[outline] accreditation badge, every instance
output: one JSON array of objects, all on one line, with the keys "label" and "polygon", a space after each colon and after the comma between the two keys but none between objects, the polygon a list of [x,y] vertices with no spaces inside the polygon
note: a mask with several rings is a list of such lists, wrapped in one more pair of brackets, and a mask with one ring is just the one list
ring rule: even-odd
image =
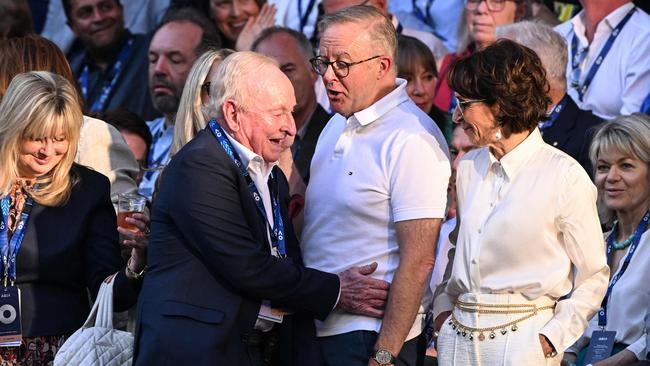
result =
[{"label": "accreditation badge", "polygon": [[16,347],[21,345],[22,341],[22,330],[20,308],[20,289],[16,286],[4,286],[0,288],[0,347]]},{"label": "accreditation badge", "polygon": [[612,353],[615,341],[616,331],[605,331],[595,330],[592,334],[585,358],[585,365],[592,364],[610,357]]}]

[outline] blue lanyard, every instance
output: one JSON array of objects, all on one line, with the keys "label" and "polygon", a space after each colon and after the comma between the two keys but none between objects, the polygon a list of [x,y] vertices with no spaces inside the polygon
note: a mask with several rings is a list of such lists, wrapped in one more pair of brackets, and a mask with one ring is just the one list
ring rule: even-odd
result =
[{"label": "blue lanyard", "polygon": [[17,227],[13,234],[10,242],[8,239],[8,224],[9,208],[10,204],[9,199],[9,194],[1,199],[2,213],[2,222],[0,222],[0,252],[2,257],[3,279],[4,286],[6,286],[8,280],[13,284],[16,278],[16,259],[22,243],[25,234],[30,213],[33,203],[33,199],[28,197],[23,208]]},{"label": "blue lanyard", "polygon": [[[634,234],[632,243],[629,248],[628,253],[625,258],[622,266],[617,273],[613,276],[601,305],[598,315],[598,325],[604,328],[607,324],[607,306],[612,290],[615,285],[625,272],[637,247],[650,219],[650,210],[644,216],[638,226]],[[613,250],[613,242],[616,238],[617,234],[617,229],[615,226],[608,238],[607,247],[607,257],[609,262],[611,258],[611,254]]]},{"label": "blue lanyard", "polygon": [[271,244],[277,251],[281,258],[286,257],[286,249],[283,222],[279,204],[279,190],[277,187],[277,179],[275,185],[272,184],[271,195],[272,208],[274,220],[274,225],[272,226],[269,221],[263,203],[261,196],[246,168],[243,164],[238,154],[226,136],[224,131],[215,119],[210,119],[209,124],[210,130],[231,159],[239,169],[241,174],[246,180],[248,184],[248,188],[254,200],[259,212],[261,213],[270,229]]},{"label": "blue lanyard", "polygon": [[[576,88],[581,102],[594,77],[611,48],[618,35],[636,10],[636,7],[633,7],[614,29],[607,40],[591,68],[589,70],[582,85],[580,85],[580,81],[576,80],[572,87]],[[572,73],[576,73],[581,63],[581,58],[578,53],[587,52],[585,49],[578,52],[578,39],[574,29],[574,34],[572,40],[571,50],[572,60]]]},{"label": "blue lanyard", "polygon": [[147,162],[148,165],[147,168],[150,169],[145,172],[144,177],[149,180],[153,177],[154,173],[156,173],[157,169],[161,167],[167,158],[173,142],[169,144],[157,156],[154,156],[155,151],[155,147],[157,143],[164,135],[166,131],[165,126],[163,121],[162,127],[153,137],[152,143],[150,147]]},{"label": "blue lanyard", "polygon": [[422,11],[417,5],[417,0],[412,0],[412,4],[414,15],[420,20],[426,24],[432,27],[434,26],[430,11],[430,9],[434,1],[435,0],[427,0],[426,6],[425,8],[425,12]]},{"label": "blue lanyard", "polygon": [[[92,104],[90,108],[90,112],[103,112],[106,106],[107,101],[112,92],[114,87],[117,82],[131,51],[134,42],[134,38],[130,37],[125,46],[122,47],[117,59],[112,68],[108,78],[104,82],[100,96]],[[79,78],[79,82],[84,99],[89,101],[88,89],[89,67],[86,63]]]},{"label": "blue lanyard", "polygon": [[298,14],[300,18],[300,25],[299,25],[301,34],[302,33],[304,33],[304,28],[307,23],[307,22],[315,4],[315,0],[309,0],[307,7],[303,13],[302,4],[302,0],[298,0]]},{"label": "blue lanyard", "polygon": [[565,95],[561,101],[555,106],[547,120],[539,123],[539,129],[543,131],[544,130],[549,128],[552,127],[555,121],[558,117],[559,115],[566,105],[568,95],[565,94]]}]

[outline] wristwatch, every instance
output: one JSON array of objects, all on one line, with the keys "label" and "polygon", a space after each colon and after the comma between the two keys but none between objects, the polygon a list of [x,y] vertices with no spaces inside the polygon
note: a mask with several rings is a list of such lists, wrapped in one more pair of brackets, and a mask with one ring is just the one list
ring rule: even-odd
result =
[{"label": "wristwatch", "polygon": [[373,358],[380,366],[384,366],[393,364],[395,363],[395,359],[393,355],[387,350],[383,349],[377,349],[374,354]]}]

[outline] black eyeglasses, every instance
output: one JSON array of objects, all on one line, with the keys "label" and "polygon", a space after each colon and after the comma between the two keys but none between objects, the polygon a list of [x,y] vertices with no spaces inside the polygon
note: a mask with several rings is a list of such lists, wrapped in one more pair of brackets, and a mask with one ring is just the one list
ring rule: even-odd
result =
[{"label": "black eyeglasses", "polygon": [[359,64],[372,60],[381,56],[377,55],[360,61],[352,62],[347,62],[339,60],[332,61],[328,61],[321,57],[316,57],[309,60],[311,65],[313,69],[317,74],[322,76],[326,73],[329,66],[331,65],[336,76],[340,78],[344,78],[348,76],[350,67]]},{"label": "black eyeglasses", "polygon": [[494,12],[499,12],[503,10],[507,1],[512,1],[517,2],[517,0],[465,0],[465,9],[472,11],[476,10],[481,2],[485,1],[487,5],[489,11]]},{"label": "black eyeglasses", "polygon": [[456,107],[452,114],[452,121],[458,123],[462,120],[464,120],[464,111],[467,107],[473,103],[485,102],[485,99],[466,99],[455,95],[454,97],[456,100]]},{"label": "black eyeglasses", "polygon": [[211,82],[209,81],[201,85],[202,90],[204,90],[209,97],[210,95],[210,90]]}]

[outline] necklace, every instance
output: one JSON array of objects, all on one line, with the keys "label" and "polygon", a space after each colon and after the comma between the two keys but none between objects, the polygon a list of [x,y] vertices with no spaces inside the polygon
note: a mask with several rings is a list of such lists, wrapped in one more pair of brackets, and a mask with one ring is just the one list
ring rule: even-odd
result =
[{"label": "necklace", "polygon": [[614,239],[612,242],[612,247],[615,249],[623,249],[629,246],[632,242],[634,237],[634,232],[633,234],[629,236],[629,237],[621,242],[618,242]]}]

